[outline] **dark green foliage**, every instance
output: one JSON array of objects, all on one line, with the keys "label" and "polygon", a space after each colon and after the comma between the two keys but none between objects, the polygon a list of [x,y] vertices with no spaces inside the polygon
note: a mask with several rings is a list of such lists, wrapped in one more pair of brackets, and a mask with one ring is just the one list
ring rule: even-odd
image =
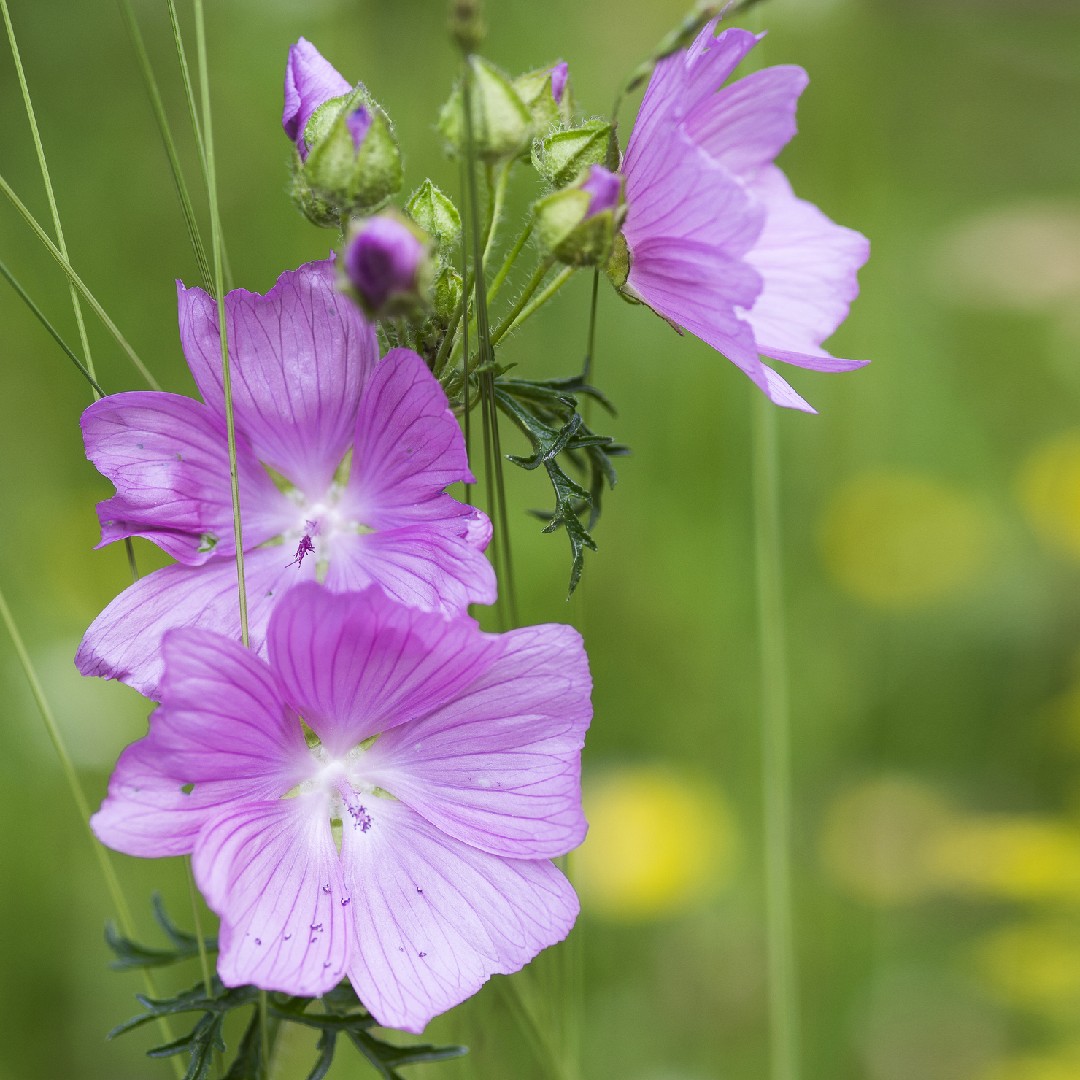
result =
[{"label": "dark green foliage", "polygon": [[[552,532],[564,528],[570,544],[572,560],[568,596],[572,595],[580,579],[585,549],[596,550],[596,544],[591,534],[600,516],[602,496],[605,486],[614,487],[617,477],[611,458],[628,454],[628,448],[615,442],[611,437],[598,435],[588,427],[579,411],[579,398],[590,398],[613,415],[614,411],[606,398],[596,389],[577,376],[564,379],[537,381],[497,378],[495,384],[495,397],[498,406],[529,439],[534,452],[528,456],[507,455],[509,460],[523,469],[534,470],[543,466],[550,480],[555,497],[555,510],[533,512],[548,522],[543,532]],[[564,467],[564,461],[581,477],[581,483],[572,478]],[[581,520],[587,515],[587,525]]]},{"label": "dark green foliage", "polygon": [[[190,1059],[183,1080],[209,1080],[216,1055],[227,1051],[223,1033],[228,1014],[237,1009],[251,1009],[250,1019],[223,1080],[260,1080],[267,1075],[269,1063],[263,1059],[263,1046],[272,1046],[281,1025],[291,1023],[319,1030],[317,1059],[306,1080],[323,1080],[332,1065],[339,1036],[345,1035],[383,1080],[406,1080],[398,1070],[409,1065],[446,1060],[467,1053],[463,1046],[436,1047],[428,1044],[396,1046],[371,1033],[378,1024],[357,998],[351,984],[344,982],[318,1000],[268,992],[264,1008],[261,991],[253,986],[226,988],[215,974],[208,987],[202,982],[169,998],[156,999],[135,995],[144,1011],[110,1031],[110,1039],[159,1019],[197,1013],[198,1018],[189,1033],[147,1052],[152,1059],[187,1053]],[[121,936],[112,925],[106,930],[106,939],[117,958],[111,966],[125,970],[167,966],[198,956],[197,938],[177,928],[165,913],[159,897],[154,898],[155,917],[173,946],[170,950],[146,947]],[[216,940],[206,941],[207,952],[216,952]],[[311,1011],[318,1004],[322,1011]]]}]

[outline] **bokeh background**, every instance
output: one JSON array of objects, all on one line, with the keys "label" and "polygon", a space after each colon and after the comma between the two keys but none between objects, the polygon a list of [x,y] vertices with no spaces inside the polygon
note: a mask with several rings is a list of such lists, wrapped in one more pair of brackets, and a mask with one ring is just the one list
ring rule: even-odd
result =
[{"label": "bokeh background", "polygon": [[[780,159],[798,192],[874,242],[859,300],[831,347],[874,363],[851,376],[793,375],[821,414],[779,416],[792,703],[796,912],[806,1080],[1076,1080],[1080,1065],[1080,8],[1067,0],[766,0],[750,25],[769,30],[761,62],[803,64],[811,74],[797,138]],[[753,540],[749,474],[754,389],[726,360],[603,291],[596,378],[620,409],[609,430],[633,448],[605,510],[579,596],[565,604],[566,542],[542,535],[525,510],[548,500],[536,475],[512,478],[513,536],[524,620],[572,620],[585,630],[595,676],[596,719],[584,760],[592,834],[573,862],[585,909],[571,947],[541,958],[524,988],[552,1042],[580,1046],[580,1075],[593,1080],[760,1080],[767,1067]],[[143,1057],[156,1031],[105,1043],[104,1032],[136,1010],[137,976],[110,973],[101,928],[115,914],[8,639],[1,641],[0,1079],[148,1080],[172,1071]],[[196,280],[195,265],[129,40],[115,5],[89,0],[10,0],[74,265],[168,390],[192,391],[177,341],[173,279]],[[128,579],[123,548],[96,551],[94,503],[112,490],[83,459],[78,424],[88,388],[6,285],[0,287],[0,579],[93,803],[121,747],[145,731],[146,704],[123,687],[79,679],[70,661],[85,626]],[[363,79],[396,120],[411,188],[426,175],[457,188],[431,125],[455,70],[439,0],[221,0],[207,12],[223,222],[235,281],[263,292],[282,270],[325,255],[332,240],[293,213],[285,194],[288,145],[278,125],[287,45],[304,34],[351,79]],[[486,55],[513,72],[566,58],[582,112],[606,113],[618,83],[684,13],[683,0],[502,0],[490,3]],[[549,1077],[497,980],[468,1005],[430,1027],[431,1038],[471,1044],[468,1059],[412,1070],[436,1080]],[[504,352],[533,374],[576,371],[583,351],[589,285],[585,275]],[[70,341],[77,341],[63,277],[7,204],[0,206],[0,254]],[[0,170],[44,223],[48,212],[9,54],[0,49]],[[193,191],[201,192],[164,3],[135,3]],[[146,940],[155,940],[148,895],[160,889],[179,922],[191,923],[182,864],[115,859]],[[87,316],[101,381],[111,391],[138,387],[137,377],[92,316]],[[307,1045],[286,1052],[280,1078],[302,1077]],[[371,1075],[346,1047],[331,1077]],[[523,175],[515,209],[536,194]],[[141,547],[143,570],[161,562]]]}]

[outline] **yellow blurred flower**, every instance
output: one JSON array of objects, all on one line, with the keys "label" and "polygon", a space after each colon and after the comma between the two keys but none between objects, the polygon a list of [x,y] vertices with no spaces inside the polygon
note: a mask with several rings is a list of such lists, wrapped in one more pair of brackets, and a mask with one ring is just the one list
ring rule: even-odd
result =
[{"label": "yellow blurred flower", "polygon": [[1019,500],[1034,529],[1045,542],[1064,552],[1080,558],[1080,429],[1060,433],[1034,449],[1022,465],[1017,478],[1017,492]]},{"label": "yellow blurred flower", "polygon": [[980,942],[975,950],[976,962],[987,986],[1006,1002],[1056,1013],[1063,1011],[1074,1014],[1080,994],[1080,927],[1064,922],[1039,921],[1013,925],[998,929]]},{"label": "yellow blurred flower", "polygon": [[954,821],[936,835],[928,857],[937,881],[942,888],[1016,900],[1041,900],[1074,899],[1080,896],[1080,830],[1064,821],[1040,817],[995,815]]},{"label": "yellow blurred flower", "polygon": [[901,903],[915,900],[935,890],[937,883],[926,858],[934,837],[950,821],[950,811],[944,800],[930,788],[906,777],[882,777],[863,782],[840,794],[826,813],[822,846],[823,859],[835,878],[857,897],[876,903]]},{"label": "yellow blurred flower", "polygon": [[1010,1057],[997,1062],[982,1075],[978,1080],[1076,1080],[1080,1075],[1080,1047],[1072,1047],[1050,1055],[1037,1055]]},{"label": "yellow blurred flower", "polygon": [[615,919],[632,920],[647,919],[687,910],[703,903],[731,878],[737,844],[735,825],[719,788],[661,763],[613,768],[585,784],[584,804],[590,827],[585,843],[573,856],[573,876],[586,910]]},{"label": "yellow blurred flower", "polygon": [[951,488],[930,476],[911,472],[884,469],[857,474],[834,493],[820,526],[820,544],[825,565],[836,583],[849,595],[869,605],[890,610],[910,609],[930,604],[961,591],[982,575],[988,566],[989,540],[994,523],[985,509],[964,492]]}]

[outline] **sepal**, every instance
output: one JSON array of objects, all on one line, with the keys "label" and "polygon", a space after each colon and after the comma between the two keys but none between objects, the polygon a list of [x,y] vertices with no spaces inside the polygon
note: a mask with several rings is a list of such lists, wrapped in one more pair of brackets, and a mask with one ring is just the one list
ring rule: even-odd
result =
[{"label": "sepal", "polygon": [[[532,130],[532,115],[515,89],[509,76],[481,57],[472,56],[467,60],[471,70],[472,125],[475,153],[484,162],[494,163],[514,157],[520,152]],[[440,113],[438,127],[445,139],[449,153],[453,156],[463,155],[465,146],[464,98],[460,80]]]},{"label": "sepal", "polygon": [[603,120],[591,120],[575,127],[563,129],[536,139],[532,148],[532,164],[544,179],[554,187],[561,188],[573,183],[592,165],[604,165],[611,170],[617,167],[609,159],[612,131],[612,124]]}]

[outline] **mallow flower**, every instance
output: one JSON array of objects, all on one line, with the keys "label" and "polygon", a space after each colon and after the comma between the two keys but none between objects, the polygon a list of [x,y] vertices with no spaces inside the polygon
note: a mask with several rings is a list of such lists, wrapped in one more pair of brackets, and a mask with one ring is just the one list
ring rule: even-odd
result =
[{"label": "mallow flower", "polygon": [[580,752],[591,715],[589,669],[580,636],[569,626],[545,625],[486,635],[468,616],[446,617],[401,606],[374,587],[357,594],[336,594],[307,582],[282,599],[269,619],[267,661],[231,640],[202,629],[177,629],[166,635],[161,705],[151,716],[148,734],[122,752],[92,829],[105,844],[132,856],[191,855],[197,884],[221,921],[218,973],[227,987],[246,984],[309,998],[324,994],[346,976],[379,1024],[414,1031],[476,991],[494,973],[512,973],[570,931],[579,908],[572,886],[550,860],[581,843],[587,828],[580,803]]},{"label": "mallow flower", "polygon": [[[237,289],[224,299],[231,368],[251,645],[262,649],[271,605],[296,583],[317,578],[338,592],[377,584],[398,602],[450,614],[496,598],[495,576],[483,553],[492,532],[486,516],[443,492],[451,482],[471,481],[462,434],[441,387],[417,353],[395,348],[380,361],[374,328],[336,287],[335,263],[328,259],[285,272],[265,296]],[[206,291],[177,285],[182,347],[203,401],[164,392],[131,392],[105,397],[86,410],[81,424],[88,457],[116,487],[116,495],[98,505],[102,545],[133,535],[149,539],[177,561],[129,585],[91,624],[75,660],[82,674],[117,678],[153,698],[161,675],[161,637],[173,626],[200,626],[239,638],[235,553],[217,307]]]},{"label": "mallow flower", "polygon": [[823,372],[851,371],[866,362],[831,357],[820,345],[844,319],[858,290],[856,272],[868,258],[869,242],[855,231],[836,225],[812,204],[796,197],[774,158],[795,133],[796,103],[809,78],[796,65],[765,68],[722,86],[760,37],[735,27],[716,36],[713,19],[690,47],[658,63],[643,99],[622,165],[627,207],[622,233],[626,251],[617,251],[611,272],[624,293],[711,345],[738,366],[774,403],[806,411],[815,411],[761,357]]},{"label": "mallow flower", "polygon": [[[287,60],[284,89],[283,127],[289,138],[293,140],[302,159],[306,159],[309,151],[304,135],[307,123],[318,108],[332,100],[348,96],[354,87],[326,60],[312,43],[302,37],[290,48]],[[356,122],[366,120],[362,132],[358,130],[358,149],[371,119],[360,113]]]}]

